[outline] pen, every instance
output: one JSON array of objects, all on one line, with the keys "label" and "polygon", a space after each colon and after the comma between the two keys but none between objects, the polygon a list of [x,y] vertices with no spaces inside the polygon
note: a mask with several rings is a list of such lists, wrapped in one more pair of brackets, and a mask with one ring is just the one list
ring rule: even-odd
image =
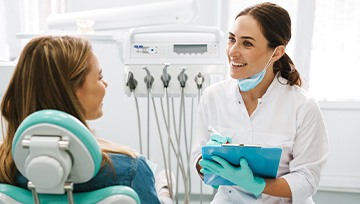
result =
[{"label": "pen", "polygon": [[220,144],[227,143],[225,144],[231,143],[228,141],[231,141],[231,138],[227,137],[224,136],[219,133],[216,129],[211,126],[208,126],[208,131],[212,134],[211,136],[211,140],[215,141]]},{"label": "pen", "polygon": [[211,134],[215,134],[222,135],[216,130],[214,130],[216,129],[211,126],[208,126],[208,130]]}]

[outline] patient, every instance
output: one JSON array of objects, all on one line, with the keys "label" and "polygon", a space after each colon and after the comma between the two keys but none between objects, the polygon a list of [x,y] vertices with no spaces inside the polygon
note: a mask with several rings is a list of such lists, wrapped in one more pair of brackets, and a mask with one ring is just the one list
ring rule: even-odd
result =
[{"label": "patient", "polygon": [[[102,103],[108,83],[103,79],[101,68],[89,42],[82,38],[66,36],[58,37],[45,36],[32,39],[23,49],[8,87],[1,104],[1,113],[3,117],[5,134],[3,139],[3,143],[0,147],[0,182],[20,186],[27,189],[27,179],[18,172],[14,163],[11,152],[13,137],[20,123],[31,113],[44,109],[57,109],[73,115],[88,127],[86,120],[93,120],[102,117]],[[160,203],[155,187],[155,181],[153,173],[144,157],[139,155],[132,149],[118,145],[97,137],[96,139],[102,151],[103,160],[101,168],[97,175],[88,182],[74,185],[74,192],[89,191],[115,185],[124,185],[133,188],[137,193],[142,203]]]}]

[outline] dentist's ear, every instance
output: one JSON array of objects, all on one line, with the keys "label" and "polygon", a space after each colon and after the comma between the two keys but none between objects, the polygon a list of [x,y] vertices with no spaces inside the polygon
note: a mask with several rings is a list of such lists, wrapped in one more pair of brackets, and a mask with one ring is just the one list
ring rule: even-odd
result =
[{"label": "dentist's ear", "polygon": [[285,47],[284,45],[280,45],[275,48],[276,49],[274,54],[273,57],[274,61],[276,61],[280,59],[285,53]]}]

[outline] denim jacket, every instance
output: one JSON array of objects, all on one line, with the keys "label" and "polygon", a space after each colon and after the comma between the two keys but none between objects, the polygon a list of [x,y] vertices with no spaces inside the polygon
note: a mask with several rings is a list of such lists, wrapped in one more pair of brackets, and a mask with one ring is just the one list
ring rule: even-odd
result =
[{"label": "denim jacket", "polygon": [[[96,176],[87,182],[74,185],[74,192],[82,192],[91,191],[102,188],[110,186],[119,185],[123,185],[128,186],[135,190],[139,197],[142,204],[160,204],[155,188],[155,182],[154,175],[152,171],[148,165],[145,158],[142,156],[136,158],[132,158],[126,155],[122,154],[109,154],[113,167],[109,164],[107,164],[99,170]],[[16,179],[17,185],[26,189],[28,180],[23,176],[19,173]]]}]

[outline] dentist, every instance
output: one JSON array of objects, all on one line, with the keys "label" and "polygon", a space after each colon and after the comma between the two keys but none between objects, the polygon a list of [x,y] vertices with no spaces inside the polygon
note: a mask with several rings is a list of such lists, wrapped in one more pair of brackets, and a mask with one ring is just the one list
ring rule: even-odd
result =
[{"label": "dentist", "polygon": [[[244,203],[292,203],[313,204],[312,197],[317,191],[322,170],[328,157],[329,149],[328,139],[322,116],[317,103],[306,91],[301,88],[301,78],[292,61],[284,51],[291,37],[291,20],[287,11],[276,4],[268,3],[262,3],[245,9],[236,16],[233,26],[229,33],[228,39],[227,52],[231,78],[225,80],[209,87],[205,90],[199,105],[197,135],[192,152],[193,160],[200,177],[207,173],[213,173],[232,181],[237,186],[220,186],[211,204]],[[205,145],[224,142],[255,144],[271,147],[279,147],[283,149],[278,171],[277,178],[273,179],[260,177],[253,174],[245,158],[240,158],[240,167],[234,167],[225,160],[219,157],[212,157],[218,162],[202,159],[201,154],[201,147]],[[222,135],[229,139],[212,141],[217,135],[209,135],[207,128],[213,126]]]}]

